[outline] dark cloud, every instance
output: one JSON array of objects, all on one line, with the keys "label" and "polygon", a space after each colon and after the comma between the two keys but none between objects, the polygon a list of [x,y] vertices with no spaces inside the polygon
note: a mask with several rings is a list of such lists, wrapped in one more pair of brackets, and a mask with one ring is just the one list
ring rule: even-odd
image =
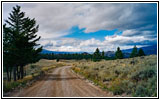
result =
[{"label": "dark cloud", "polygon": [[54,44],[50,42],[46,44],[45,43],[44,48],[52,47],[53,45]]},{"label": "dark cloud", "polygon": [[[156,38],[157,38],[157,3],[21,3],[22,10],[26,12],[26,15],[37,20],[37,22],[40,26],[38,34],[42,36],[45,41],[41,41],[41,43],[44,47],[56,50],[70,50],[85,51],[83,50],[90,51],[95,49],[93,48],[99,47],[105,50],[113,45],[115,45],[111,48],[115,48],[119,45],[127,49],[127,47],[123,45],[132,45],[136,44],[141,45],[153,44],[157,42]],[[84,41],[72,38],[68,39],[62,37],[66,35],[70,34],[70,29],[75,26],[78,26],[80,29],[84,27],[86,33],[95,32],[101,30],[111,30],[116,29],[122,32],[122,34],[118,36],[109,36],[106,40],[102,41],[95,39],[84,40]],[[3,19],[6,19],[12,7],[16,5],[16,3],[7,3],[3,5]]]}]

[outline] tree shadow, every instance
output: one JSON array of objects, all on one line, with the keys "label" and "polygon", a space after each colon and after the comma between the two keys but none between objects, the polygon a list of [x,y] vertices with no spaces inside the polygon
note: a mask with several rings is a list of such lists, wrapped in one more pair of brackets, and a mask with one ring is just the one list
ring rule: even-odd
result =
[{"label": "tree shadow", "polygon": [[61,81],[65,81],[70,80],[81,79],[77,77],[68,76],[57,74],[48,74],[47,77],[49,78],[45,78],[44,81],[54,81],[52,80]]}]

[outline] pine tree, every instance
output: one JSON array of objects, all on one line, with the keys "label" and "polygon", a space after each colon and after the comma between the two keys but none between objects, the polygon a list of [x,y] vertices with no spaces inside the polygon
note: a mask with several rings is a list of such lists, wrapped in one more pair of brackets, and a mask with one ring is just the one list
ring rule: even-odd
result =
[{"label": "pine tree", "polygon": [[93,61],[100,61],[101,57],[101,55],[99,49],[97,48],[93,55]]},{"label": "pine tree", "polygon": [[142,48],[140,48],[138,52],[138,56],[145,56],[145,54]]},{"label": "pine tree", "polygon": [[[8,41],[7,45],[10,45],[10,48],[6,49],[6,51],[5,51],[8,57],[10,57],[13,59],[6,59],[10,61],[15,63],[12,65],[14,68],[14,80],[16,80],[16,73],[18,78],[23,78],[24,71],[22,70],[24,69],[23,67],[27,64],[34,62],[38,60],[39,53],[41,52],[42,48],[43,47],[37,47],[40,45],[36,43],[40,38],[39,36],[38,39],[36,34],[38,31],[38,25],[36,25],[36,23],[35,19],[30,19],[29,17],[25,17],[25,13],[20,11],[20,6],[17,5],[16,7],[13,7],[13,9],[12,13],[9,14],[8,20],[5,20],[5,21],[7,25],[4,25],[4,34],[5,34],[3,39]],[[7,39],[6,37],[8,33],[9,37],[11,38]],[[4,45],[4,49],[5,48],[8,46]],[[18,67],[19,65],[20,67],[19,69]],[[17,69],[17,73],[16,71]],[[9,27],[6,27],[7,26]],[[19,70],[20,69],[20,72]]]},{"label": "pine tree", "polygon": [[137,57],[138,55],[137,47],[135,45],[130,56],[132,58],[133,57]]},{"label": "pine tree", "polygon": [[120,47],[118,47],[116,53],[115,54],[115,58],[118,59],[123,59],[123,54],[121,50],[120,51]]},{"label": "pine tree", "polygon": [[7,73],[7,77],[8,81],[11,81],[11,76],[13,75],[11,75],[13,67],[15,63],[14,62],[15,59],[12,58],[15,57],[13,53],[12,54],[13,50],[11,53],[10,49],[13,47],[11,43],[11,35],[10,34],[11,30],[8,28],[6,28],[6,24],[4,24],[3,27],[3,64],[4,68],[3,66],[4,69]]},{"label": "pine tree", "polygon": [[103,50],[102,52],[102,58],[103,60],[105,58],[105,54]]}]

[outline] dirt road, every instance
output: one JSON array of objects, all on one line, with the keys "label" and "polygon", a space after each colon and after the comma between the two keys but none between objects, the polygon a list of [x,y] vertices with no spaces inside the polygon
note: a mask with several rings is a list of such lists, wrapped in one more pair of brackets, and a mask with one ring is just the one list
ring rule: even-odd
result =
[{"label": "dirt road", "polygon": [[109,94],[103,91],[97,87],[86,81],[80,78],[74,73],[70,70],[70,66],[63,66],[65,67],[60,67],[53,70],[52,73],[48,74],[45,78],[39,81],[38,81],[31,86],[27,88],[21,90],[16,93],[15,93],[11,96],[22,97],[108,97],[109,95]]}]

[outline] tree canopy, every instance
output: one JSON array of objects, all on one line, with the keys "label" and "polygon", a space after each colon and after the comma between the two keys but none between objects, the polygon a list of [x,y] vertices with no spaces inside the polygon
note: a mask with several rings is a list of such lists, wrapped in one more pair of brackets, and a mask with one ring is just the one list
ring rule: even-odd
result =
[{"label": "tree canopy", "polygon": [[138,52],[138,56],[145,56],[145,54],[142,48],[140,48]]},{"label": "tree canopy", "polygon": [[[34,62],[38,60],[38,56],[42,49],[42,45],[41,47],[35,42],[39,41],[40,37],[41,36],[37,37],[36,33],[38,32],[38,27],[39,27],[36,23],[35,19],[30,19],[29,17],[25,17],[25,13],[23,12],[21,12],[21,7],[17,5],[15,6],[17,7],[13,7],[13,11],[9,14],[9,16],[7,20],[5,20],[5,24],[3,26],[3,46],[4,52],[3,50],[4,56],[4,66],[8,67],[12,67],[14,68],[14,80],[16,80],[16,75],[15,77],[16,71],[15,73],[16,69],[17,71],[18,78],[20,78],[20,74],[21,71],[21,78],[23,78],[23,66],[27,65],[26,64]],[[19,65],[21,70],[19,73],[18,69]]]},{"label": "tree canopy", "polygon": [[115,54],[115,58],[118,59],[123,59],[123,54],[121,50],[120,51],[120,47],[118,47],[116,53]]},{"label": "tree canopy", "polygon": [[134,46],[130,56],[132,58],[133,57],[137,57],[138,55],[137,47],[135,46]]},{"label": "tree canopy", "polygon": [[98,48],[97,48],[93,55],[93,61],[100,61],[101,57],[101,54]]}]

